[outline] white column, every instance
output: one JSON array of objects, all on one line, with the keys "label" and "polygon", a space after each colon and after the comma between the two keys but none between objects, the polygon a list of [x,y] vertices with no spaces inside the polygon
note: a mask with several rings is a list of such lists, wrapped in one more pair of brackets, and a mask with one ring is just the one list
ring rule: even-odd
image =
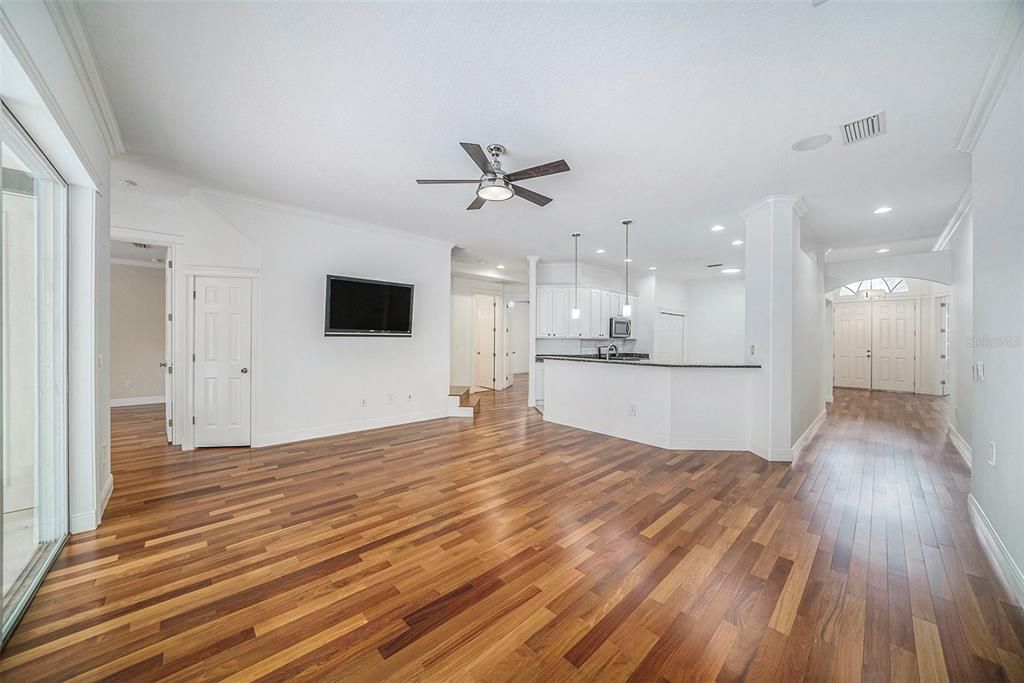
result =
[{"label": "white column", "polygon": [[768,196],[742,213],[746,223],[745,260],[746,313],[745,318],[746,361],[763,366],[754,379],[751,409],[751,449],[760,456],[773,461],[788,461],[792,459],[793,335],[794,268],[796,251],[799,247],[800,220],[807,208],[800,196]]},{"label": "white column", "polygon": [[528,407],[536,406],[535,392],[536,326],[536,315],[537,287],[536,268],[539,256],[527,256],[529,264],[529,330],[528,351],[529,355],[528,370]]}]

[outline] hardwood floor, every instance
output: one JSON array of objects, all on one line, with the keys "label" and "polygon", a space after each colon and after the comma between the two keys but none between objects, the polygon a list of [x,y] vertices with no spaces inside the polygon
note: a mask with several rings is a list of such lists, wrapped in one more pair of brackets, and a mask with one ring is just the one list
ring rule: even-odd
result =
[{"label": "hardwood floor", "polygon": [[523,382],[508,391],[483,393],[477,418],[440,420],[270,448],[177,452],[162,440],[162,408],[115,408],[112,451],[116,487],[101,528],[72,537],[0,660],[3,681],[54,680],[603,680],[1024,680],[1024,613],[993,575],[966,516],[969,473],[945,439],[944,399],[837,389],[829,420],[795,467],[768,463],[750,454],[667,451],[545,423],[526,404]]}]

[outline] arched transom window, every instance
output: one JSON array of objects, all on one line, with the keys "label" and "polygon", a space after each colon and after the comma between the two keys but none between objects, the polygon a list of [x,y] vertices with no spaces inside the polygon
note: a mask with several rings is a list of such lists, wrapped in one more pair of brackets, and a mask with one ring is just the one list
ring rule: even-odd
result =
[{"label": "arched transom window", "polygon": [[879,291],[890,294],[903,293],[910,291],[908,286],[903,278],[897,277],[886,277],[882,278],[877,278],[850,283],[844,286],[840,290],[840,296],[854,296],[861,292],[872,291]]}]

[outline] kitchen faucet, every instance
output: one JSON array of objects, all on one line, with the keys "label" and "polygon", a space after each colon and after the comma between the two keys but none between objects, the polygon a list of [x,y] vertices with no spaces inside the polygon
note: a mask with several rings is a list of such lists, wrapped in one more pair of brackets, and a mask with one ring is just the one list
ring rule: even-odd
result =
[{"label": "kitchen faucet", "polygon": [[[611,344],[606,347],[604,347],[605,351],[604,355],[604,359],[609,360],[612,358],[612,354],[614,353],[615,357],[618,357],[619,352],[617,347],[615,344]],[[599,359],[601,356],[601,347],[599,347],[598,352]]]}]

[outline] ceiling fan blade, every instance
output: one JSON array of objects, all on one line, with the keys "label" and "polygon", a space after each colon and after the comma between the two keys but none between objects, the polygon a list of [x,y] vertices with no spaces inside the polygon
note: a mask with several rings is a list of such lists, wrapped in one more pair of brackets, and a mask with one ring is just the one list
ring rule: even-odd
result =
[{"label": "ceiling fan blade", "polygon": [[538,166],[514,172],[506,175],[506,179],[512,182],[517,182],[526,179],[539,177],[569,171],[570,168],[563,158],[562,160],[551,162]]},{"label": "ceiling fan blade", "polygon": [[480,198],[478,195],[471,204],[467,208],[467,210],[476,210],[481,208],[485,204],[487,200]]},{"label": "ceiling fan blade", "polygon": [[467,184],[471,183],[475,184],[481,182],[477,179],[417,179],[417,184]]},{"label": "ceiling fan blade", "polygon": [[473,160],[483,173],[488,174],[493,174],[493,170],[490,161],[484,151],[479,144],[462,142],[464,143],[459,143],[462,147]]},{"label": "ceiling fan blade", "polygon": [[518,185],[512,184],[511,187],[515,190],[515,195],[542,207],[553,201],[552,198],[547,197]]}]

